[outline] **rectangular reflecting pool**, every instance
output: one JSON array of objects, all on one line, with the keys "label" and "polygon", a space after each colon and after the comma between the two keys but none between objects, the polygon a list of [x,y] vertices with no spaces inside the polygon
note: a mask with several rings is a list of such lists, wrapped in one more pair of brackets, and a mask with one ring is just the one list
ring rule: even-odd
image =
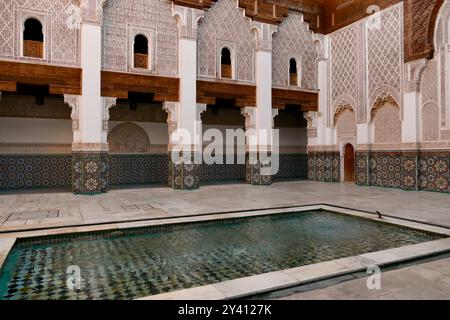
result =
[{"label": "rectangular reflecting pool", "polygon": [[[27,299],[131,299],[216,283],[228,280],[301,266],[439,239],[443,236],[351,216],[323,211],[312,211],[277,215],[154,227],[105,232],[26,239],[19,239],[9,254],[0,272],[0,299],[8,300]],[[74,265],[81,273],[80,287],[71,290],[67,285],[68,276],[67,269]]]}]

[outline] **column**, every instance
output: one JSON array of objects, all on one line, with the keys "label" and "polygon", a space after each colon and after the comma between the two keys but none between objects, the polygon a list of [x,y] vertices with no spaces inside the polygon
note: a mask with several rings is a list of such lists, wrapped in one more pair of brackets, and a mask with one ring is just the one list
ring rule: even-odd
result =
[{"label": "column", "polygon": [[414,152],[405,152],[401,153],[402,163],[402,189],[407,190],[419,190],[420,186],[420,165],[421,115],[421,94],[420,83],[423,72],[428,62],[428,59],[421,59],[405,64],[405,81],[403,93],[403,104],[402,139],[402,143],[406,143],[415,145]]},{"label": "column", "polygon": [[[277,30],[277,26],[260,22],[253,22],[252,25],[256,35],[255,81],[256,85],[256,106],[255,111],[245,107],[242,111],[247,120],[252,117],[254,123],[247,127],[247,144],[246,169],[246,182],[256,185],[272,185],[273,177],[278,171],[279,159],[279,153],[272,153],[274,144],[278,145],[278,141],[274,141],[273,120],[275,115],[272,109],[272,36]],[[250,117],[249,112],[253,114]]]},{"label": "column", "polygon": [[[329,101],[329,38],[323,35],[315,34],[316,48],[318,53],[317,72],[318,107],[318,112],[308,112],[303,115],[307,121],[308,147],[308,179],[314,181],[324,179],[324,174],[323,161],[325,156],[331,157],[333,164],[339,164],[339,160],[334,161],[339,158],[339,153],[324,152],[325,150],[329,151],[331,146],[336,145],[336,141],[332,126],[332,122],[330,118]],[[333,165],[332,169],[332,173],[339,171],[339,165]]]},{"label": "column", "polygon": [[168,152],[169,160],[169,186],[175,189],[182,190],[191,190],[199,188],[200,183],[199,178],[199,168],[202,162],[201,154],[202,150],[202,136],[201,113],[206,110],[206,105],[197,104],[197,37],[198,23],[204,14],[203,10],[174,5],[173,8],[173,15],[178,20],[179,36],[178,58],[180,83],[179,102],[166,102],[163,107],[169,115],[168,119],[170,140]]},{"label": "column", "polygon": [[405,78],[406,82],[405,83],[403,101],[403,110],[402,133],[402,143],[418,143],[420,140],[420,126],[421,104],[420,82],[421,76],[427,64],[427,59],[421,59],[405,64],[405,71],[406,73]]},{"label": "column", "polygon": [[110,118],[105,112],[105,103],[110,103],[101,97],[101,72],[102,50],[102,14],[105,1],[83,0],[81,4],[81,57],[82,79],[82,95],[77,97],[71,96],[65,96],[66,101],[72,108],[72,113],[74,137],[72,148],[73,162],[72,189],[75,194],[96,194],[107,192],[108,188],[108,147],[105,130],[105,118]]}]

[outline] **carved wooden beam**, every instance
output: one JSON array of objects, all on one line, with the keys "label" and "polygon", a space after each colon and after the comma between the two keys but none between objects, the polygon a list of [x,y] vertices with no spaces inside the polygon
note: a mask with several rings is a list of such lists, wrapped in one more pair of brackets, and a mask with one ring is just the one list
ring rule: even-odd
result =
[{"label": "carved wooden beam", "polygon": [[217,0],[173,0],[173,3],[176,5],[188,7],[198,9],[208,9],[212,6],[213,2],[217,2]]},{"label": "carved wooden beam", "polygon": [[272,88],[272,107],[278,109],[285,109],[287,105],[295,105],[299,107],[299,111],[303,112],[314,111],[318,111],[318,93],[314,92],[308,92],[297,90],[282,89],[276,88]]},{"label": "carved wooden beam", "polygon": [[279,3],[275,2],[268,2],[260,0],[239,0],[239,7],[245,9],[246,16],[252,18],[252,20],[258,21],[271,24],[278,24],[282,22],[288,15],[288,7]]},{"label": "carved wooden beam", "polygon": [[66,94],[81,95],[82,90],[81,83],[81,69],[38,64],[24,63],[8,61],[0,61],[0,91],[15,92],[16,90],[17,83],[20,83],[32,85],[48,85],[50,94]]},{"label": "carved wooden beam", "polygon": [[252,107],[256,106],[256,86],[250,85],[227,82],[197,80],[197,102],[212,105],[216,104],[217,100],[218,99],[234,100],[233,106],[238,107]]},{"label": "carved wooden beam", "polygon": [[156,102],[173,101],[179,101],[179,79],[177,78],[157,76],[106,71],[102,71],[101,76],[101,95],[107,97],[116,97],[122,99],[128,99],[129,92],[148,93],[153,94],[153,100]]}]

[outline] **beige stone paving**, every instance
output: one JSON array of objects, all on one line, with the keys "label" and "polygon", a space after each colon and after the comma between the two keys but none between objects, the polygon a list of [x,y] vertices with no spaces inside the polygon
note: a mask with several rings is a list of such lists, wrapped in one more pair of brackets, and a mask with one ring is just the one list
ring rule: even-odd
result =
[{"label": "beige stone paving", "polygon": [[[372,211],[378,210],[386,214],[432,223],[440,224],[450,227],[450,195],[446,194],[419,192],[409,192],[400,190],[371,187],[364,187],[347,184],[296,181],[275,183],[271,186],[254,186],[243,184],[204,186],[195,191],[175,191],[168,188],[146,188],[119,190],[113,190],[106,194],[94,196],[79,196],[68,193],[21,193],[14,195],[0,194],[0,231],[24,228],[58,226],[156,218],[251,209],[260,209],[269,207],[302,205],[320,203],[343,206]],[[59,210],[59,217],[50,219],[36,219],[25,221],[6,221],[11,214],[17,212],[51,210]],[[148,210],[128,210],[124,208],[137,204],[150,204],[155,208]]]},{"label": "beige stone paving", "polygon": [[326,288],[302,293],[297,293],[280,299],[283,300],[348,300],[352,299],[365,300],[396,300],[400,299],[413,300],[433,299],[434,300],[450,299],[450,258],[417,265],[397,270],[382,273],[380,290],[369,290],[367,287],[367,278],[363,278],[346,282]]},{"label": "beige stone paving", "polygon": [[[113,190],[106,194],[95,196],[79,196],[68,193],[47,193],[43,192],[12,194],[0,194],[0,231],[18,231],[22,229],[128,221],[221,212],[324,203],[371,211],[378,210],[385,214],[450,227],[450,195],[446,194],[419,192],[409,192],[400,190],[371,187],[362,187],[349,184],[325,183],[303,181],[274,183],[271,187],[240,184],[205,186],[195,191],[175,191],[168,188],[146,188],[119,190]],[[369,291],[366,286],[366,279],[359,279],[328,288],[291,296],[286,299],[450,299],[450,258],[430,263],[389,272],[383,274],[381,291]],[[16,213],[41,210],[59,210],[58,218],[45,219],[13,220],[8,222],[9,215]],[[217,289],[214,293],[218,295]]]}]

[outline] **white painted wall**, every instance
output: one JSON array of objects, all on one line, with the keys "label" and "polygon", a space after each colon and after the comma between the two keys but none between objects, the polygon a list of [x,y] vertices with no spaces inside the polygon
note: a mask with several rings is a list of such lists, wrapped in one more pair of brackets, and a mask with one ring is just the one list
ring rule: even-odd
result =
[{"label": "white painted wall", "polygon": [[[197,44],[195,40],[187,38],[181,38],[179,41],[179,62],[180,84],[180,102],[178,105],[178,128],[182,128],[188,131],[193,138],[196,129],[195,124],[197,116],[196,88],[197,70],[196,64],[197,50]],[[192,143],[198,145],[198,140]]]},{"label": "white painted wall", "polygon": [[[0,143],[39,144],[72,144],[72,120],[17,118],[4,118],[0,117]],[[168,125],[164,123],[133,122],[145,130],[149,138],[151,145],[167,145],[169,140],[168,133]],[[307,142],[307,135],[306,128],[280,128],[280,146],[289,147],[297,147],[306,146]],[[243,127],[235,126],[237,127],[218,125],[203,125],[203,131],[212,128],[217,129],[225,135],[225,129],[238,129]],[[118,121],[111,121],[109,124],[109,132],[122,122]]]},{"label": "white painted wall", "polygon": [[420,104],[421,98],[419,92],[414,91],[412,92],[404,92],[404,105],[402,127],[402,143],[414,143],[420,141]]},{"label": "white painted wall", "polygon": [[[168,125],[165,123],[160,123],[138,122],[132,122],[134,123],[142,128],[147,134],[151,145],[167,145],[169,141],[168,130]],[[118,125],[124,122],[112,121],[109,124],[109,132]]]},{"label": "white painted wall", "polygon": [[37,144],[72,144],[72,120],[41,119],[19,118],[0,118],[0,143]]},{"label": "white painted wall", "polygon": [[77,143],[84,143],[93,144],[106,143],[105,138],[102,134],[103,108],[103,101],[100,95],[101,79],[101,67],[102,37],[101,26],[84,23],[81,28],[81,65],[83,70],[82,75],[82,81],[83,93],[80,100],[80,121],[81,141],[73,141]]},{"label": "white painted wall", "polygon": [[[264,131],[269,134],[273,124],[272,107],[272,53],[268,51],[260,50],[256,52],[256,102],[257,106],[256,111],[256,127],[257,132]],[[258,148],[261,150],[265,150],[272,145],[271,141],[260,140]],[[265,136],[260,134],[259,139],[267,138]]]}]

